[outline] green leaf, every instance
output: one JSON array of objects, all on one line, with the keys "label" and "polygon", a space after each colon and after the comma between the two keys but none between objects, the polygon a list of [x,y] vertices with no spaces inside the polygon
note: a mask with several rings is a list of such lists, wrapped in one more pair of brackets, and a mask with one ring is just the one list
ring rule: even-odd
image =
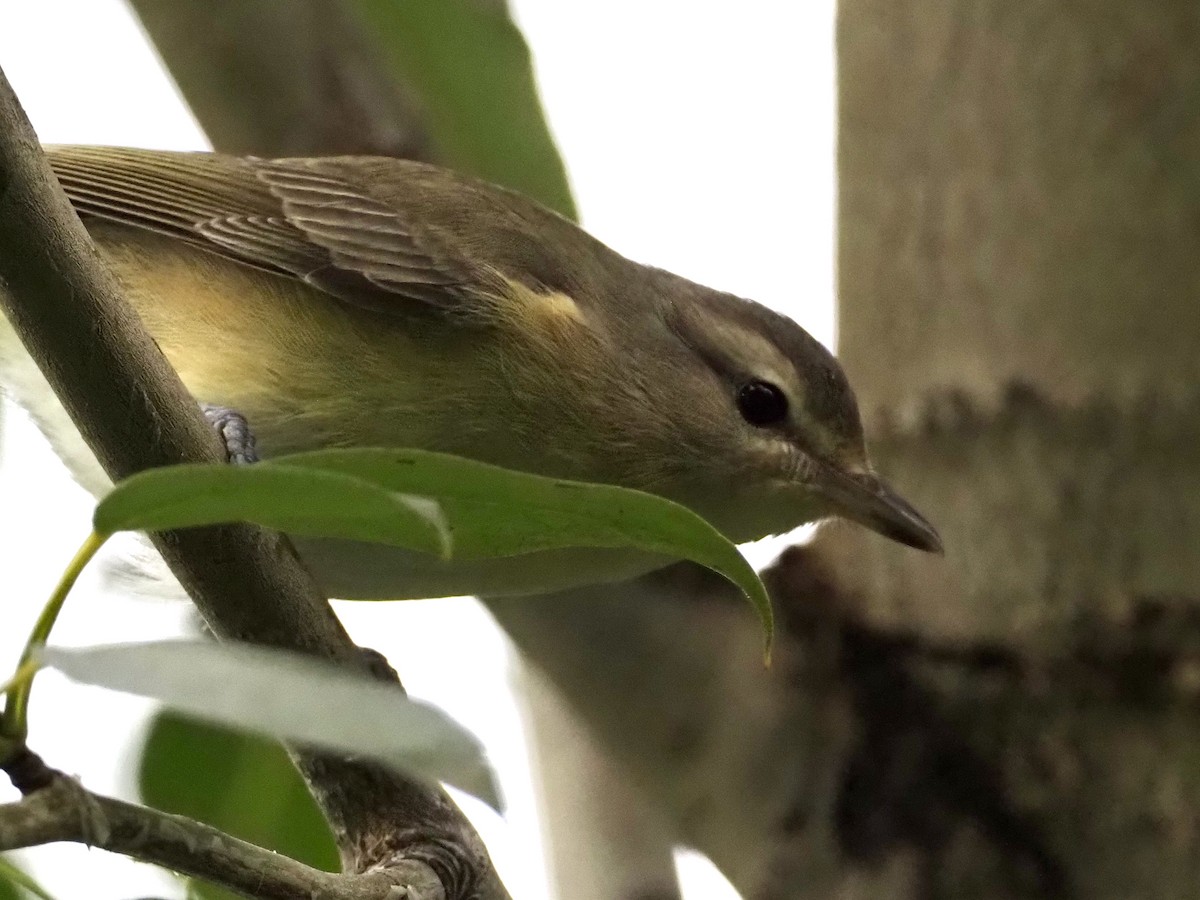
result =
[{"label": "green leaf", "polygon": [[8,855],[0,855],[0,900],[27,900],[32,897],[42,900],[54,900],[53,896],[43,888],[27,873],[21,868]]},{"label": "green leaf", "polygon": [[394,491],[401,490],[436,498],[453,532],[453,557],[465,559],[516,555],[535,551],[571,547],[632,548],[697,562],[718,572],[740,587],[758,612],[769,640],[774,626],[770,602],[762,582],[734,544],[701,517],[680,504],[652,494],[616,486],[555,479],[501,468],[472,460],[427,451],[357,448],[306,452],[277,458],[268,465],[307,467],[356,477]]},{"label": "green leaf", "polygon": [[[217,726],[169,710],[155,715],[143,746],[137,775],[141,801],[157,809],[203,821],[230,834],[325,871],[339,871],[338,855],[329,828],[308,790],[283,748],[275,741]],[[214,886],[196,881],[191,886],[193,896],[229,900],[233,895]]]},{"label": "green leaf", "polygon": [[[735,546],[695,512],[664,498],[621,487],[560,480],[505,469],[472,460],[427,451],[357,448],[293,454],[250,466],[184,466],[149,470],[120,483],[96,508],[96,530],[157,530],[229,520],[244,520],[306,536],[341,537],[426,549],[409,541],[408,519],[401,528],[391,521],[393,498],[429,498],[436,502],[450,534],[451,556],[460,559],[498,557],[572,547],[629,548],[697,562],[727,577],[744,591],[762,620],[768,651],[774,627],[770,602],[761,580]],[[419,518],[405,505],[410,521]],[[304,478],[312,477],[314,488],[307,487]]]},{"label": "green leaf", "polygon": [[463,0],[354,0],[353,5],[382,49],[387,61],[418,96],[442,163],[528,195],[572,219],[577,217],[565,172],[542,113],[527,46],[518,28],[509,18],[503,4]]},{"label": "green leaf", "polygon": [[406,696],[400,688],[341,670],[326,663],[277,650],[247,645],[184,641],[166,641],[74,649],[43,648],[41,660],[77,681],[157,699],[178,710],[253,733],[374,758],[412,775],[448,783],[499,808],[498,790],[479,741],[442,711]]},{"label": "green leaf", "polygon": [[105,535],[126,530],[156,531],[244,520],[294,534],[382,542],[446,556],[450,548],[450,537],[440,510],[428,499],[385,489],[339,473],[262,465],[246,466],[190,464],[145,470],[120,483],[97,505],[93,518],[94,530]]}]

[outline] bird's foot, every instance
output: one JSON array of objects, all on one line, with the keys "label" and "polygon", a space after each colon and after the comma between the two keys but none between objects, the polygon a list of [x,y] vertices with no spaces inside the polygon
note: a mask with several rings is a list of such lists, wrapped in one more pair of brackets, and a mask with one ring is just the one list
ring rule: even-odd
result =
[{"label": "bird's foot", "polygon": [[245,417],[233,408],[209,404],[200,404],[205,417],[215,430],[223,443],[228,461],[237,464],[247,464],[257,462],[259,458],[255,446],[255,437]]}]

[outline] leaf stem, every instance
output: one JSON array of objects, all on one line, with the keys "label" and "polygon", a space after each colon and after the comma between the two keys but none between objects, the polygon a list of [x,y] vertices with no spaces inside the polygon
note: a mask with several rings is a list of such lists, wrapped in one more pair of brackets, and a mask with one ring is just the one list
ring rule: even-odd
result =
[{"label": "leaf stem", "polygon": [[13,675],[5,682],[0,687],[0,695],[9,695],[18,685],[31,679],[33,675],[42,665],[40,661],[36,659],[30,659],[23,664],[19,665]]},{"label": "leaf stem", "polygon": [[28,638],[13,676],[8,682],[9,690],[3,712],[0,716],[0,735],[10,741],[24,742],[28,732],[27,713],[33,678],[38,666],[34,657],[38,649],[45,645],[67,597],[82,571],[107,540],[110,535],[92,531],[66,568],[41,612]]}]

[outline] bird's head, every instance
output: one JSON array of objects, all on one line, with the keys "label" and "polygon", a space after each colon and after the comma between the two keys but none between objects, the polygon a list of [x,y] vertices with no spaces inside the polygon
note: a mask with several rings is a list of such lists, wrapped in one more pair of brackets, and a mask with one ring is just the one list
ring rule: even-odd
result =
[{"label": "bird's head", "polygon": [[942,545],[935,528],[871,469],[855,396],[837,360],[797,323],[760,305],[725,294],[689,285],[680,298],[679,282],[672,275],[674,299],[666,307],[665,318],[670,331],[686,350],[692,405],[681,420],[703,429],[703,436],[694,431],[689,442],[710,457],[703,468],[722,470],[728,481],[711,499],[700,496],[682,498],[737,540],[747,540],[834,515],[851,520],[900,543],[926,551],[941,552]]}]

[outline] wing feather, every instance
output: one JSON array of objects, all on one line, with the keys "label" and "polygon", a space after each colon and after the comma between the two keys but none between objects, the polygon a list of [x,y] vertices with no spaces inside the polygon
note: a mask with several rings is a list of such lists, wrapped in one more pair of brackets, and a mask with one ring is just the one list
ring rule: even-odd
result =
[{"label": "wing feather", "polygon": [[262,160],[224,156],[100,147],[59,147],[47,151],[55,173],[80,215],[100,218],[164,234],[234,261],[306,282],[346,302],[394,313],[412,312],[412,303],[456,316],[472,316],[482,304],[483,294],[473,288],[479,281],[478,268],[454,250],[452,239],[407,212],[379,200],[341,159]]}]

